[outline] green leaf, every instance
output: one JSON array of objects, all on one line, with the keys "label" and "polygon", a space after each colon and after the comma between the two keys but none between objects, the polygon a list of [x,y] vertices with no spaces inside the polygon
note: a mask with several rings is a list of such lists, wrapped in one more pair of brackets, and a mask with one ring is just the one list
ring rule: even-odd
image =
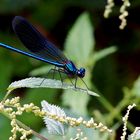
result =
[{"label": "green leaf", "polygon": [[87,114],[87,105],[89,100],[89,96],[88,96],[85,94],[83,94],[79,96],[79,94],[75,94],[74,92],[70,92],[69,90],[65,90],[65,91],[62,97],[63,97],[63,103],[65,106],[69,106],[71,111],[75,113],[80,115],[84,115]]},{"label": "green leaf", "polygon": [[65,51],[67,55],[72,57],[72,60],[78,63],[83,65],[83,62],[86,65],[89,59],[89,57],[94,45],[93,34],[93,30],[89,17],[88,13],[83,13],[77,20],[76,22],[70,31],[66,40],[65,45]]},{"label": "green leaf", "polygon": [[137,96],[140,97],[140,77],[138,77],[138,78],[134,83],[132,90],[132,93]]},{"label": "green leaf", "polygon": [[1,135],[0,136],[0,140],[8,140],[11,135],[11,134],[10,130],[11,132],[10,120],[4,117],[5,116],[0,116],[0,123],[1,121],[0,125],[0,129]]},{"label": "green leaf", "polygon": [[26,87],[27,88],[52,88],[67,89],[71,89],[75,91],[80,91],[78,92],[86,93],[90,95],[97,96],[99,96],[97,93],[87,90],[77,87],[76,89],[74,85],[65,83],[58,80],[48,79],[43,78],[39,78],[31,77],[33,78],[28,78],[14,82],[10,84],[7,90],[10,92],[15,89],[20,88]]},{"label": "green leaf", "polygon": [[[60,122],[50,118],[47,116],[45,116],[44,119],[44,121],[48,130],[49,133],[51,134],[64,135],[66,132],[66,127],[67,129],[66,125]],[[66,115],[64,111],[65,110],[63,110],[59,107],[58,106],[49,104],[48,102],[44,100],[44,101],[41,102],[42,107],[45,112],[47,112],[51,113],[60,117],[66,117]]]},{"label": "green leaf", "polygon": [[114,46],[111,47],[103,49],[102,50],[95,53],[93,57],[93,59],[90,59],[96,61],[97,61],[113,53],[117,51],[117,48]]},{"label": "green leaf", "polygon": [[140,140],[140,127],[136,127],[134,131],[131,135],[128,136],[128,140]]},{"label": "green leaf", "polygon": [[[88,13],[83,13],[77,20],[72,28],[69,33],[65,43],[65,54],[66,52],[67,56],[71,56],[73,61],[74,61],[80,66],[86,67],[89,63],[90,58],[92,53],[91,53],[93,49],[95,43],[93,35],[93,30],[89,17]],[[89,97],[85,95],[83,95],[79,96],[67,90],[65,90],[65,93],[67,94],[63,94],[63,103],[71,108],[71,110],[78,113],[79,114],[86,114],[87,112],[87,106],[89,99]],[[89,80],[86,80],[86,83],[90,83]],[[87,79],[87,74],[86,77]]]}]

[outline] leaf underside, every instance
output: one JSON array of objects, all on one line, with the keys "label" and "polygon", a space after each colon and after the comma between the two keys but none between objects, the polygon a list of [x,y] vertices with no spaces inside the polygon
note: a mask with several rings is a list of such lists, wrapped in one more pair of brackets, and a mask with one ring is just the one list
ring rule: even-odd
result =
[{"label": "leaf underside", "polygon": [[71,84],[68,84],[64,82],[63,83],[59,80],[51,79],[40,78],[33,77],[29,78],[28,78],[13,82],[14,83],[11,83],[7,89],[7,90],[11,92],[12,91],[15,89],[20,88],[50,88],[65,89],[69,89],[73,90],[77,92],[86,93],[93,96],[99,96],[98,94],[94,92],[87,89],[83,89],[79,87],[74,88],[76,87],[75,86]]}]

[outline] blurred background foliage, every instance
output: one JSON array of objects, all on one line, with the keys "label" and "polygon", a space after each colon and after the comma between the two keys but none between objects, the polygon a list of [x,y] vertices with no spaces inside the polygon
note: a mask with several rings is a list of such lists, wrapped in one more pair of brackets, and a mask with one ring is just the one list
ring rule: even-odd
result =
[{"label": "blurred background foliage", "polygon": [[[115,139],[120,136],[121,128],[121,117],[124,113],[125,107],[133,101],[134,102],[139,103],[138,96],[139,98],[140,80],[138,78],[140,71],[140,13],[140,1],[133,0],[129,9],[128,8],[129,15],[127,19],[128,24],[124,30],[119,30],[120,21],[118,17],[119,15],[119,8],[123,2],[116,0],[114,9],[109,19],[104,19],[103,14],[105,7],[106,1],[102,0],[95,1],[93,0],[79,0],[75,1],[71,0],[41,0],[0,0],[0,42],[16,47],[21,48],[23,46],[14,33],[11,26],[11,22],[14,16],[19,15],[26,18],[46,37],[67,54],[66,56],[72,60],[80,67],[85,67],[87,71],[85,78],[86,83],[88,84],[90,88],[100,94],[100,98],[83,95],[55,89],[22,89],[14,91],[13,96],[20,96],[22,99],[22,103],[28,103],[32,102],[39,107],[42,100],[46,100],[51,103],[61,106],[67,110],[69,114],[74,113],[74,115],[90,116],[94,115],[95,120],[103,122],[109,127],[113,127],[117,132],[117,136]],[[0,99],[2,99],[6,93],[6,89],[11,82],[25,78],[39,73],[44,76],[50,66],[47,64],[7,50],[0,48]],[[23,121],[37,131],[45,131],[42,130],[45,126],[42,121],[31,114],[24,114],[24,117],[20,118]],[[10,129],[9,120],[1,116],[0,117],[0,134],[0,140],[7,140],[10,135]],[[131,131],[135,125],[140,126],[140,121],[139,119],[140,115],[138,111],[134,110],[131,117],[129,128]]]}]

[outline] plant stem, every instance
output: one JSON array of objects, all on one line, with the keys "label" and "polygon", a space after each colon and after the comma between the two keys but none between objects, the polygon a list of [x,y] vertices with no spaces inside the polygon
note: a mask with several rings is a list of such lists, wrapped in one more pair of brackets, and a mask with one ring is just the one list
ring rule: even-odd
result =
[{"label": "plant stem", "polygon": [[8,90],[2,101],[3,103],[5,101],[10,94],[11,92],[11,90]]},{"label": "plant stem", "polygon": [[[27,131],[31,130],[32,131],[32,135],[33,134],[37,137],[42,140],[48,140],[48,139],[38,133],[26,125],[24,124],[20,121],[16,119],[17,124],[21,127],[27,130]],[[10,116],[6,113],[4,112],[0,112],[2,114],[6,117],[11,120]]]},{"label": "plant stem", "polygon": [[31,130],[34,135],[42,140],[48,140],[48,139],[38,133],[30,128],[30,127],[27,126],[20,121],[18,120],[16,120],[18,125],[27,130]]}]

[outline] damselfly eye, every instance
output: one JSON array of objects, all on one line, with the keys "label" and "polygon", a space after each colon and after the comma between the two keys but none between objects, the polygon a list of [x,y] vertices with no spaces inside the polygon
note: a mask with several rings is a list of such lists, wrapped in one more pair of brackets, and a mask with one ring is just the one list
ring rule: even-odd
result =
[{"label": "damselfly eye", "polygon": [[84,68],[80,68],[77,73],[77,75],[81,78],[83,78],[85,75],[85,69]]}]

